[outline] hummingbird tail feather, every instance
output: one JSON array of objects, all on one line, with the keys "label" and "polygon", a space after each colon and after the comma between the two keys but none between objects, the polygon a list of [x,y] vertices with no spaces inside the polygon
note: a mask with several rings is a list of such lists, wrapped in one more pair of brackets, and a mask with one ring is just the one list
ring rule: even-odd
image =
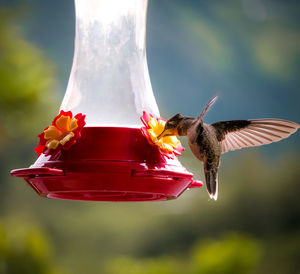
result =
[{"label": "hummingbird tail feather", "polygon": [[199,120],[201,120],[206,113],[212,106],[216,101],[218,98],[217,94],[216,96],[212,98],[209,102],[204,108],[201,113],[198,117]]},{"label": "hummingbird tail feather", "polygon": [[218,173],[218,169],[213,169],[205,171],[205,176],[207,189],[210,197],[212,199],[217,200],[218,196],[218,179],[217,177]]},{"label": "hummingbird tail feather", "polygon": [[214,199],[216,201],[218,197],[218,182],[216,182],[216,190],[215,194],[210,194],[209,197],[210,195],[210,199]]}]

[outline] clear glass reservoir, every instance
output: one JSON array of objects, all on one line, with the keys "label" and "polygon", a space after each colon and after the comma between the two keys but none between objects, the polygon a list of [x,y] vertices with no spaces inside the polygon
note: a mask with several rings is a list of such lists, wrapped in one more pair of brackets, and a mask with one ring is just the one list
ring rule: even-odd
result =
[{"label": "clear glass reservoir", "polygon": [[75,0],[76,21],[75,49],[72,69],[67,88],[61,107],[64,110],[70,110],[75,114],[80,112],[86,115],[87,126],[139,127],[141,124],[139,118],[144,110],[159,117],[159,111],[153,94],[147,65],[145,40],[147,0]]}]

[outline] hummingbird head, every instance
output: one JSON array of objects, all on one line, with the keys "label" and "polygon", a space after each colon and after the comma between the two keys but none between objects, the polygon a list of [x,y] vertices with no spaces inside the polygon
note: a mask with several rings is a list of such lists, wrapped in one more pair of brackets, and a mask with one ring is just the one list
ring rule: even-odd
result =
[{"label": "hummingbird head", "polygon": [[157,138],[159,139],[166,136],[170,136],[174,135],[177,136],[179,135],[178,128],[181,124],[184,118],[185,117],[180,114],[177,114],[171,118],[166,122],[165,127],[163,131]]}]

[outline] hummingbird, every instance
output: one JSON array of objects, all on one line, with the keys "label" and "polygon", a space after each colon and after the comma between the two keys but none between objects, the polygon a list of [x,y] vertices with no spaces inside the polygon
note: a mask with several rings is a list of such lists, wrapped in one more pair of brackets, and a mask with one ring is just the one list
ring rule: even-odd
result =
[{"label": "hummingbird", "polygon": [[185,117],[179,113],[167,120],[164,130],[158,137],[158,139],[165,136],[187,136],[189,146],[192,152],[203,164],[206,184],[208,193],[211,199],[217,200],[218,194],[218,171],[220,164],[221,155],[226,152],[248,147],[260,146],[266,144],[279,141],[287,137],[296,132],[300,125],[294,122],[286,120],[269,118],[265,119],[236,120],[226,121],[222,121],[211,124],[207,124],[203,122],[203,117],[216,101],[219,96],[215,96],[204,108],[201,113],[197,118],[191,117]]}]

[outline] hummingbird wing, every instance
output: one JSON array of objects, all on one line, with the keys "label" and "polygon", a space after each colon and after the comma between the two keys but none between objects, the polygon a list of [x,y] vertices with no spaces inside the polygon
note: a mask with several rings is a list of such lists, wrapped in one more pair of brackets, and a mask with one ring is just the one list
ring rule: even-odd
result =
[{"label": "hummingbird wing", "polygon": [[212,98],[209,102],[204,108],[201,113],[198,117],[198,118],[196,119],[201,120],[206,113],[212,106],[216,101],[218,98],[217,94],[216,96]]},{"label": "hummingbird wing", "polygon": [[243,148],[246,147],[258,146],[275,142],[279,141],[282,139],[286,138],[295,132],[296,132],[300,125],[296,123],[290,121],[278,119],[255,119],[251,120],[238,120],[218,122],[211,125],[216,129],[217,138],[221,146],[221,153],[225,153],[225,152]]}]

